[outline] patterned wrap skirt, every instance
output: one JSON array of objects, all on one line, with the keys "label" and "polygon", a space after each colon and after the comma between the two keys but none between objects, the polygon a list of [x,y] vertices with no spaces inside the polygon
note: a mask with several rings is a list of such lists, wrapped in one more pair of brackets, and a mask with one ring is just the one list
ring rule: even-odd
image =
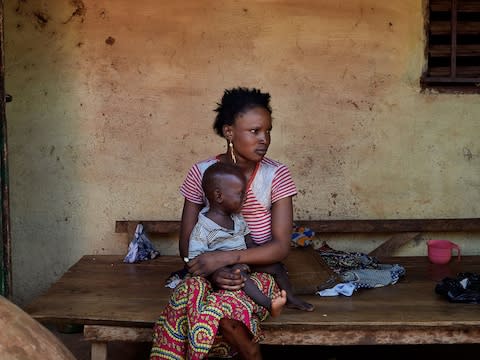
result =
[{"label": "patterned wrap skirt", "polygon": [[[232,350],[218,332],[219,324],[222,317],[240,321],[250,330],[254,341],[260,341],[262,336],[260,326],[260,322],[266,319],[269,313],[266,309],[256,303],[241,290],[236,291],[220,290],[214,291],[209,281],[201,277],[192,277],[184,280],[175,288],[168,304],[154,326],[153,344],[149,360],[166,359],[178,360],[189,359],[195,360],[210,357],[222,357],[227,358],[233,355]],[[263,293],[270,297],[280,292],[272,276],[265,273],[251,273],[251,278]]]}]

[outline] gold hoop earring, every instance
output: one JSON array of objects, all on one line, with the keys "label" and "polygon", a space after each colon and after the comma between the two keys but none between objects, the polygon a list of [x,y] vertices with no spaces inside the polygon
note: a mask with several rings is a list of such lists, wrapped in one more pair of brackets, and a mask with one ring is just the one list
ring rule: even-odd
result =
[{"label": "gold hoop earring", "polygon": [[229,142],[229,146],[231,158],[233,163],[236,164],[236,158],[234,152],[233,144],[230,139]]}]

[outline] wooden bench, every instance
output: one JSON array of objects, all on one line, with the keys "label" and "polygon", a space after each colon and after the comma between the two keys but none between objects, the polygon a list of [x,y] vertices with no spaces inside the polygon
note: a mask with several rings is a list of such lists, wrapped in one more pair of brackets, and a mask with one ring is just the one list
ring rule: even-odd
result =
[{"label": "wooden bench", "polygon": [[[310,313],[287,309],[278,318],[270,318],[261,324],[266,336],[262,344],[277,345],[323,345],[454,344],[480,343],[480,314],[477,310],[478,305],[466,304],[452,304],[434,293],[434,287],[440,276],[457,274],[462,271],[480,272],[480,256],[463,256],[460,262],[455,261],[440,267],[430,264],[425,256],[411,257],[380,257],[381,262],[398,263],[405,267],[407,275],[394,285],[376,289],[360,290],[351,297],[339,297],[327,298],[314,295],[301,295],[316,306],[316,312]],[[151,342],[152,338],[152,326],[169,298],[171,290],[164,287],[164,281],[172,271],[178,270],[182,265],[178,256],[163,256],[149,261],[133,264],[123,263],[123,256],[105,255],[85,255],[43,294],[25,308],[28,313],[41,322],[48,323],[84,325],[84,337],[92,343],[92,360],[105,360],[107,356],[107,342],[114,341]],[[309,227],[317,233],[393,233],[386,244],[408,234],[407,238],[412,238],[423,232],[480,232],[480,219],[397,220],[351,220],[297,221],[297,224]],[[152,221],[127,220],[116,222],[116,232],[128,232],[130,240],[137,224],[141,222],[147,232],[162,234],[176,232],[179,228],[179,221]],[[388,252],[391,247],[382,245],[378,249]]]},{"label": "wooden bench", "polygon": [[[366,220],[299,220],[295,221],[296,225],[307,227],[313,230],[316,234],[325,233],[329,234],[348,233],[383,233],[392,234],[378,247],[369,254],[373,256],[391,256],[394,251],[406,243],[419,237],[420,233],[431,232],[441,233],[444,232],[480,232],[480,218],[470,218],[456,219],[450,218],[448,219],[424,219]],[[166,234],[178,232],[180,227],[180,221],[148,220],[123,220],[115,222],[115,233],[128,233],[128,239],[132,239],[137,225],[140,223],[144,226],[145,232],[152,234]]]}]

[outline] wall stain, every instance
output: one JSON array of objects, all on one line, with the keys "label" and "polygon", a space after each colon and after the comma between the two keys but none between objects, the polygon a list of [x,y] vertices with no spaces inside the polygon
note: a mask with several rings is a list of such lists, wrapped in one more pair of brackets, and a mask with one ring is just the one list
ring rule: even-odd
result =
[{"label": "wall stain", "polygon": [[22,4],[26,3],[26,0],[18,0],[17,3],[17,5],[15,9],[15,12],[20,14],[21,12],[22,14],[22,8],[21,10]]},{"label": "wall stain", "polygon": [[106,17],[106,10],[104,9],[102,9],[99,14],[99,16],[103,19],[107,18]]},{"label": "wall stain", "polygon": [[63,22],[63,24],[67,24],[68,23],[75,17],[79,17],[82,23],[84,22],[87,9],[84,4],[82,0],[70,0],[71,5],[75,8],[71,15],[67,20]]},{"label": "wall stain", "polygon": [[[34,20],[35,25],[42,29],[48,24],[49,20],[49,15],[44,12],[39,10],[33,11],[28,11],[23,8],[28,6],[28,5],[26,0],[18,0],[15,8],[15,12],[20,15],[27,16],[29,17],[32,16]],[[17,28],[19,27],[17,24]]]},{"label": "wall stain", "polygon": [[[22,15],[29,18],[33,18],[36,29],[44,29],[52,19],[51,18],[47,11],[43,10],[35,9],[34,11],[33,6],[38,7],[38,4],[28,4],[26,0],[18,0],[16,4],[15,11],[17,14]],[[87,9],[82,0],[70,0],[70,4],[72,5],[73,9],[72,13],[68,19],[61,23],[65,24],[69,23],[73,18],[78,17],[80,18],[82,23],[84,22],[85,16]],[[18,23],[17,28],[21,28],[23,26]],[[47,6],[47,3],[42,5]]]},{"label": "wall stain", "polygon": [[115,42],[116,41],[115,38],[114,38],[110,36],[105,40],[105,43],[109,45],[113,45]]},{"label": "wall stain", "polygon": [[329,201],[332,205],[336,206],[337,204],[336,199],[338,195],[337,193],[331,193],[331,199]]},{"label": "wall stain", "polygon": [[465,147],[463,149],[463,155],[466,160],[471,161],[473,157],[473,155],[469,148]]},{"label": "wall stain", "polygon": [[359,106],[358,105],[355,101],[351,100],[347,100],[347,103],[349,103],[353,105],[357,110],[359,110]]},{"label": "wall stain", "polygon": [[44,28],[48,23],[49,19],[48,15],[40,11],[34,11],[33,14],[36,19],[36,23],[42,28]]}]

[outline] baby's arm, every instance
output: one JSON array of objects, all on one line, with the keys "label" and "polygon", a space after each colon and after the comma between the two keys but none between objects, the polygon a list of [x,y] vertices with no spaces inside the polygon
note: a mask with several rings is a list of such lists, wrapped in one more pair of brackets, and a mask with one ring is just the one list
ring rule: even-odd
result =
[{"label": "baby's arm", "polygon": [[250,235],[251,234],[247,234],[243,237],[245,238],[245,243],[247,248],[252,248],[257,247],[260,246],[253,242],[253,240]]}]

